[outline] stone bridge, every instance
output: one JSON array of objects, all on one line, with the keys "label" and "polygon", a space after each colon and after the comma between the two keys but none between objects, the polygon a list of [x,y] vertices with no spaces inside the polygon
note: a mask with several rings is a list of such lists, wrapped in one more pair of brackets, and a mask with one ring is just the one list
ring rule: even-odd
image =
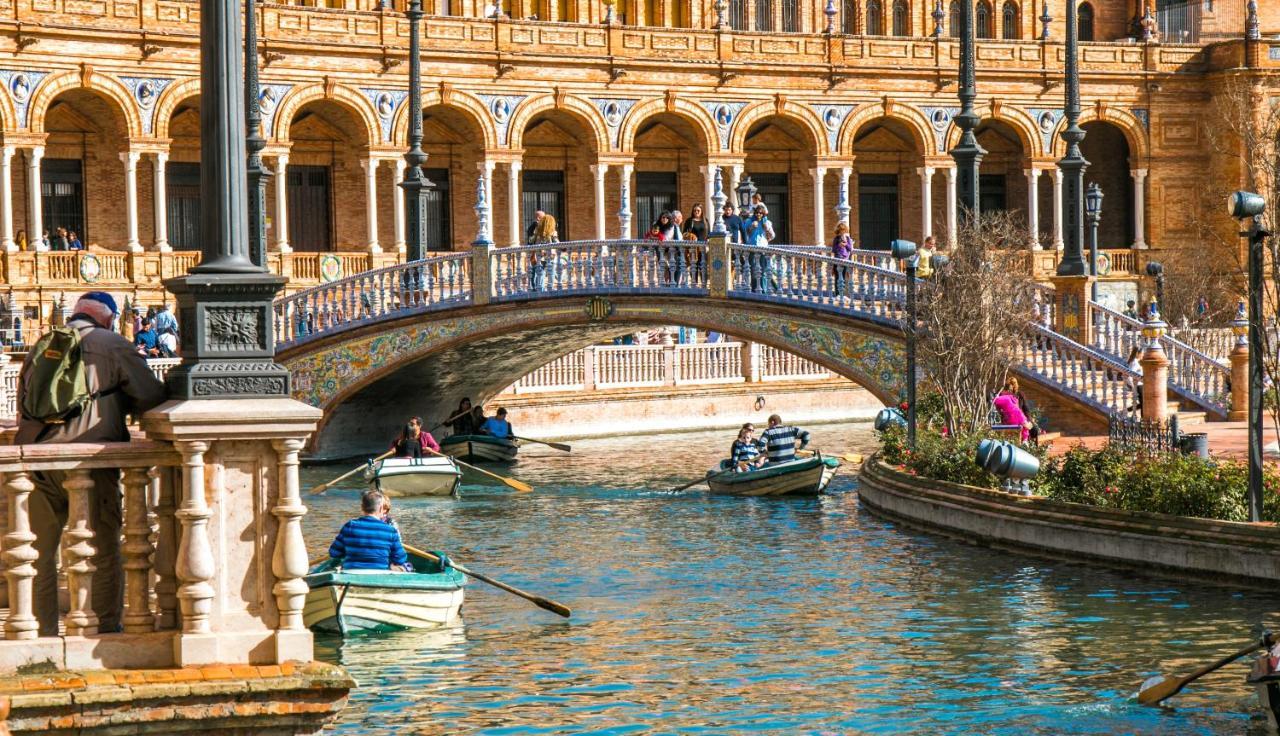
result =
[{"label": "stone bridge", "polygon": [[[274,315],[280,362],[291,371],[296,399],[325,410],[325,418],[310,448],[319,457],[353,456],[380,449],[404,417],[419,414],[430,427],[448,418],[463,396],[482,402],[527,373],[567,353],[633,330],[680,323],[759,342],[805,357],[861,385],[887,404],[903,396],[905,348],[901,327],[907,281],[882,252],[856,251],[853,261],[837,261],[814,249],[760,248],[714,241],[707,243],[658,243],[638,241],[591,241],[496,249],[490,245],[354,275],[277,300]],[[1095,424],[1132,403],[1131,375],[1122,360],[1102,349],[1106,345],[1086,346],[1038,324],[1031,327],[1018,370],[1032,382],[1033,398],[1053,402]],[[1058,311],[1056,292],[1047,288],[1034,309]],[[1116,322],[1115,330],[1133,330]]]}]

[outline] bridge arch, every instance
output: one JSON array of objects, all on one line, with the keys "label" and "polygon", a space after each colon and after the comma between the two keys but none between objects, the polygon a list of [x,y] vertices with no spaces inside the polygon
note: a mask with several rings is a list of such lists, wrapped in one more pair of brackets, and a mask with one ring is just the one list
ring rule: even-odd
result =
[{"label": "bridge arch", "polygon": [[[294,375],[294,397],[325,410],[325,420],[313,440],[313,453],[326,457],[354,455],[381,448],[402,413],[421,415],[430,427],[443,420],[463,396],[485,401],[525,374],[558,357],[632,329],[680,324],[726,333],[795,353],[863,386],[885,403],[896,402],[901,394],[903,346],[900,332],[894,327],[853,315],[817,314],[808,309],[747,301],[710,301],[703,297],[612,296],[606,319],[593,319],[582,296],[463,308],[380,321],[282,350],[278,360]],[[388,416],[388,430],[369,437],[359,434],[369,416]]]}]

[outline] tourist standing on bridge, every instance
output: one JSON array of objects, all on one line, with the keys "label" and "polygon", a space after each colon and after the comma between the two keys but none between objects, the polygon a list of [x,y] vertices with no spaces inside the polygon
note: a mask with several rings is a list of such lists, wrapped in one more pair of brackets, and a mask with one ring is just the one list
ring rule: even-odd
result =
[{"label": "tourist standing on bridge", "polygon": [[[76,366],[68,349],[66,359],[55,357],[58,332],[47,343],[43,337],[28,354],[18,378],[19,428],[14,440],[15,445],[82,442],[129,442],[126,414],[137,416],[165,401],[168,392],[131,343],[110,329],[119,311],[112,295],[95,290],[80,297],[66,326],[78,335],[79,366],[83,371],[87,393],[84,403],[66,407],[66,397],[54,391],[54,384]],[[94,547],[91,605],[103,634],[121,631],[122,590],[120,550],[122,519],[119,470],[91,470],[92,485],[88,512]],[[29,514],[37,552],[34,597],[40,637],[58,635],[57,561],[61,535],[68,518],[68,496],[63,484],[65,471],[45,471],[31,474],[36,487],[29,499]]]},{"label": "tourist standing on bridge", "polygon": [[[535,291],[546,291],[549,287],[553,274],[555,253],[551,248],[546,250],[535,250],[530,252],[530,286]],[[536,245],[549,244],[558,242],[558,236],[555,217],[539,210],[533,228],[530,243]]]},{"label": "tourist standing on bridge", "polygon": [[[773,226],[767,216],[768,211],[764,204],[758,204],[745,226],[745,243],[757,247],[767,247],[775,236]],[[776,290],[772,256],[756,253],[751,255],[752,267],[752,291],[760,291],[766,294]]]},{"label": "tourist standing on bridge", "polygon": [[[851,260],[854,242],[850,234],[848,225],[842,221],[837,223],[834,236],[831,243],[832,257],[844,261]],[[841,264],[832,264],[832,275],[836,283],[836,296],[844,297],[849,274],[848,266]]]},{"label": "tourist standing on bridge", "polygon": [[697,242],[707,242],[710,230],[710,225],[705,217],[703,205],[700,203],[695,203],[691,208],[690,216],[684,224],[686,235],[692,234]]},{"label": "tourist standing on bridge", "polygon": [[775,464],[787,462],[795,459],[795,454],[797,449],[796,442],[799,441],[799,449],[803,449],[809,444],[810,438],[809,432],[793,426],[783,424],[780,415],[774,414],[768,418],[768,427],[762,434],[760,440],[764,444],[768,459],[768,464]]},{"label": "tourist standing on bridge", "polygon": [[733,243],[744,243],[743,230],[743,220],[737,213],[732,204],[726,203],[722,210],[722,216],[728,242]]},{"label": "tourist standing on bridge", "polygon": [[136,332],[134,338],[134,344],[140,354],[146,357],[160,357],[160,349],[157,341],[157,337],[153,328],[153,321],[148,318],[143,318],[140,327]]}]

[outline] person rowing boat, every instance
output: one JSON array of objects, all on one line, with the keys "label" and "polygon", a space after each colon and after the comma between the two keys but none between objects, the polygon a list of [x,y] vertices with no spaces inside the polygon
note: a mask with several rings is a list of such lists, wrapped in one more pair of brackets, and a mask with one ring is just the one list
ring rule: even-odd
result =
[{"label": "person rowing boat", "polygon": [[416,416],[410,418],[398,437],[393,443],[391,449],[395,451],[394,457],[401,458],[421,458],[426,455],[425,448],[440,452],[440,446],[431,434],[422,428],[422,420]]},{"label": "person rowing boat", "polygon": [[472,404],[469,398],[463,397],[453,415],[453,419],[446,423],[453,435],[465,435],[477,433],[479,429]]},{"label": "person rowing boat", "polygon": [[796,442],[799,441],[799,449],[803,449],[809,444],[810,438],[809,432],[793,426],[783,424],[780,415],[774,414],[768,418],[768,428],[761,434],[760,441],[764,445],[767,455],[767,465],[773,465],[789,462],[795,459],[797,447]]}]

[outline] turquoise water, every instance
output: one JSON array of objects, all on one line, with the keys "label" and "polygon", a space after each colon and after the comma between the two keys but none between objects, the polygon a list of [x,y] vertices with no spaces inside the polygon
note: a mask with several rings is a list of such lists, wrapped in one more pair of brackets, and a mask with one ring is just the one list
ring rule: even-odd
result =
[{"label": "turquoise water", "polygon": [[[886,522],[860,509],[851,469],[838,474],[829,495],[820,498],[742,499],[666,492],[708,468],[732,441],[729,432],[573,442],[572,455],[528,447],[510,472],[536,487],[526,495],[484,486],[466,488],[462,499],[399,500],[394,513],[411,544],[448,551],[464,565],[572,606],[569,622],[479,582],[469,586],[463,625],[446,631],[413,632],[347,641],[318,637],[319,657],[346,666],[360,684],[333,732],[344,734],[1163,734],[1265,734],[1240,662],[1193,684],[1165,710],[1140,707],[1128,699],[1152,673],[1181,674],[1243,646],[1266,624],[1280,631],[1279,597],[1100,570],[977,547]],[[312,550],[319,553],[357,505],[357,483],[310,500],[306,530]],[[866,425],[814,426],[815,444],[834,452],[870,450],[874,443]],[[307,485],[328,479],[344,468],[304,469]]]}]

